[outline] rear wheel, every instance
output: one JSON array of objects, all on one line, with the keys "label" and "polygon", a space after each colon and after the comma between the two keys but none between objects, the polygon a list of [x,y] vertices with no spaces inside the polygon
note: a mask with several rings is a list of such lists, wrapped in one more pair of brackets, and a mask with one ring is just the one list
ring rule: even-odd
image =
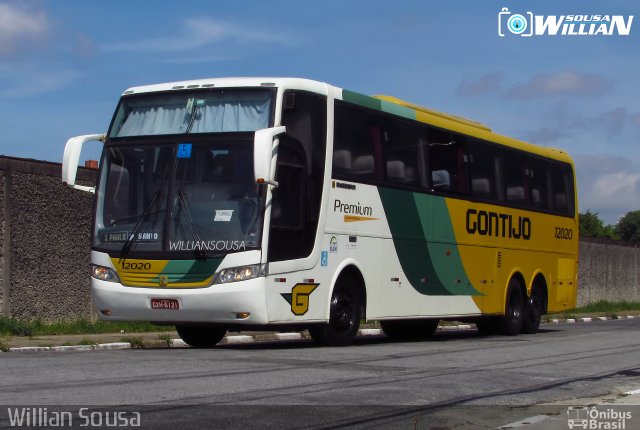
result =
[{"label": "rear wheel", "polygon": [[426,339],[432,336],[438,327],[439,320],[435,319],[423,319],[421,320],[394,320],[382,321],[380,322],[383,332],[389,337],[400,340],[421,340]]},{"label": "rear wheel", "polygon": [[505,315],[501,319],[501,330],[503,334],[512,336],[513,335],[517,335],[521,330],[523,324],[524,310],[524,296],[519,281],[513,277],[509,283],[509,284],[505,307]]},{"label": "rear wheel", "polygon": [[538,331],[545,305],[545,298],[542,289],[534,287],[526,304],[521,332],[527,334],[533,334]]},{"label": "rear wheel", "polygon": [[176,329],[181,339],[190,346],[196,348],[206,348],[215,346],[226,334],[226,329],[222,328],[209,326],[183,325],[177,325]]},{"label": "rear wheel", "polygon": [[310,326],[309,331],[311,336],[316,343],[331,346],[346,346],[352,343],[357,334],[362,314],[362,299],[355,286],[353,279],[345,279],[338,282],[333,292],[330,305],[330,316],[328,324]]}]

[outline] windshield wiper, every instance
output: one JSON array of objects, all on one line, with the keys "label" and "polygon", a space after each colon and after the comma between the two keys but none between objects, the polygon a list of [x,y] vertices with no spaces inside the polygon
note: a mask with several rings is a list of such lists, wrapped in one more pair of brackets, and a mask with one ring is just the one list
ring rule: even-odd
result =
[{"label": "windshield wiper", "polygon": [[[181,187],[178,191],[177,195],[182,208],[183,208],[187,222],[189,228],[193,237],[197,241],[195,242],[199,244],[203,242],[200,235],[196,225],[193,220],[189,205],[185,194]],[[193,249],[197,259],[202,259],[206,258],[206,252],[201,249]]]},{"label": "windshield wiper", "polygon": [[[161,193],[160,189],[154,193],[153,197],[145,208],[142,214],[139,218],[127,240],[124,244],[122,249],[120,261],[125,261],[132,247],[135,236],[138,234],[144,222],[145,218],[151,215],[151,211],[155,206],[159,200]],[[163,211],[158,211],[154,213],[160,213]]]}]

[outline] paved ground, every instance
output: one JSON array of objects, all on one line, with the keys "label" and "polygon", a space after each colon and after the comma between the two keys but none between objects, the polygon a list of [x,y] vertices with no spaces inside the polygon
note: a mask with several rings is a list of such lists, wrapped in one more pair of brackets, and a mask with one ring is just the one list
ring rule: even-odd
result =
[{"label": "paved ground", "polygon": [[[142,412],[143,428],[338,428],[346,425],[356,428],[494,428],[505,425],[535,428],[567,428],[567,408],[599,404],[608,400],[637,403],[638,396],[623,394],[640,388],[640,319],[567,323],[545,325],[538,335],[509,337],[481,337],[474,329],[442,330],[429,342],[393,342],[381,335],[360,337],[352,348],[317,347],[307,340],[228,345],[205,350],[185,348],[82,352],[1,353],[0,404],[55,406],[65,405],[76,413],[85,404],[103,412],[123,410]],[[633,415],[624,428],[640,428],[640,407],[621,404],[616,406]],[[0,408],[0,428],[3,423]]]}]

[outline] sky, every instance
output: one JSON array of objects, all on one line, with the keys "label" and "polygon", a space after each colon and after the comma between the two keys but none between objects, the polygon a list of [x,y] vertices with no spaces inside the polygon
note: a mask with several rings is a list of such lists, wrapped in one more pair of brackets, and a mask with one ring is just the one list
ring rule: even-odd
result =
[{"label": "sky", "polygon": [[[580,212],[595,212],[609,225],[630,210],[640,210],[640,16],[640,4],[636,0],[494,1],[490,0],[414,1],[341,0],[305,1],[251,1],[199,0],[172,1],[0,0],[0,155],[61,162],[65,141],[72,136],[106,132],[120,94],[130,86],[211,77],[248,76],[306,77],[365,94],[387,94],[427,107],[483,122],[498,133],[567,151],[576,163]],[[629,35],[553,36],[546,34],[524,37],[506,31],[509,16],[529,12],[540,17],[578,15],[634,16]],[[99,158],[99,146],[83,151],[83,158]],[[511,15],[498,15],[505,6]]]}]

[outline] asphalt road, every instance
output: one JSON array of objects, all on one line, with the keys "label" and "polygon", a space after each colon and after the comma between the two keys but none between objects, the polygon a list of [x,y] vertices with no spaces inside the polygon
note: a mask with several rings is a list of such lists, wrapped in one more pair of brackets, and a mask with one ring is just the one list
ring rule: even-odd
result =
[{"label": "asphalt road", "polygon": [[[478,428],[495,427],[532,415],[561,413],[563,408],[538,405],[565,401],[568,405],[585,398],[596,398],[640,388],[640,319],[545,325],[537,335],[480,337],[475,330],[437,333],[433,340],[418,342],[393,342],[383,336],[359,338],[354,346],[344,348],[316,347],[309,341],[280,342],[224,346],[206,350],[176,349],[101,351],[76,353],[7,353],[0,355],[0,404],[47,408],[50,414],[56,410],[72,411],[77,426],[87,422],[79,419],[79,408],[86,406],[98,411],[104,425],[109,414],[126,413],[120,417],[131,418],[133,411],[141,412],[141,428],[336,428],[347,425],[357,428]],[[0,410],[0,428],[8,428],[6,407]]]}]

